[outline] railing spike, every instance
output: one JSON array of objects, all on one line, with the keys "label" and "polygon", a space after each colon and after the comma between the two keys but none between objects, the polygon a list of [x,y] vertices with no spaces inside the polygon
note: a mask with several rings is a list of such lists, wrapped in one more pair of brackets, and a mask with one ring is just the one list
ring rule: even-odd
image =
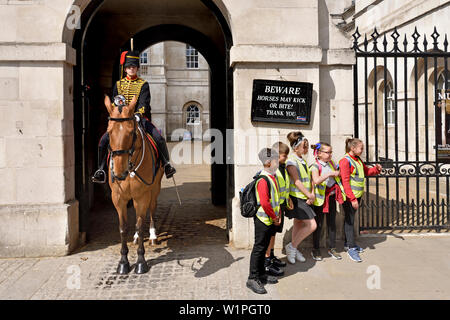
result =
[{"label": "railing spike", "polygon": [[433,50],[439,50],[438,47],[438,39],[440,35],[437,31],[436,26],[434,28],[433,34],[432,32],[431,36],[433,39],[434,40],[433,45]]},{"label": "railing spike", "polygon": [[357,49],[358,45],[358,40],[360,37],[361,36],[359,32],[359,28],[357,27],[355,31],[352,36],[353,36],[354,40],[353,46],[355,50]]},{"label": "railing spike", "polygon": [[418,47],[418,40],[420,37],[420,35],[417,30],[417,25],[414,30],[414,34],[413,32],[412,37],[414,40],[414,47],[413,51],[416,51],[414,52],[420,51]]},{"label": "railing spike", "polygon": [[393,33],[392,32],[391,36],[394,40],[394,51],[396,52],[400,51],[398,47],[398,39],[400,36],[400,35],[397,30],[397,27],[395,27]]}]

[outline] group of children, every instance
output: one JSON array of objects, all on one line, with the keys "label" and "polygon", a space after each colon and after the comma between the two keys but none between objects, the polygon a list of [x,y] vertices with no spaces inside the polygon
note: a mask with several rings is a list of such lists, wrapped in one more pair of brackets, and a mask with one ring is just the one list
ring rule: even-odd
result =
[{"label": "group of children", "polygon": [[319,243],[323,220],[325,215],[328,229],[328,254],[338,260],[342,259],[335,246],[336,234],[336,202],[343,205],[345,214],[344,225],[345,240],[344,249],[352,260],[362,262],[359,254],[364,250],[356,244],[353,230],[354,218],[364,191],[365,177],[379,174],[383,168],[379,164],[369,169],[360,158],[364,148],[363,142],[356,138],[346,140],[346,153],[337,166],[332,160],[332,147],[327,143],[321,142],[311,146],[314,154],[314,162],[309,166],[303,158],[309,151],[309,142],[300,131],[294,131],[287,135],[292,151],[290,156],[290,147],[280,141],[271,147],[262,149],[258,155],[263,165],[263,169],[259,175],[267,178],[258,180],[256,186],[256,195],[259,208],[254,218],[255,241],[250,259],[250,271],[246,287],[259,294],[266,293],[264,283],[277,283],[277,277],[284,274],[282,268],[287,265],[274,255],[275,234],[282,232],[284,216],[293,219],[292,240],[285,246],[288,263],[294,264],[296,261],[305,262],[305,258],[297,248],[303,240],[313,233],[313,243],[312,258],[318,261],[322,260]]}]

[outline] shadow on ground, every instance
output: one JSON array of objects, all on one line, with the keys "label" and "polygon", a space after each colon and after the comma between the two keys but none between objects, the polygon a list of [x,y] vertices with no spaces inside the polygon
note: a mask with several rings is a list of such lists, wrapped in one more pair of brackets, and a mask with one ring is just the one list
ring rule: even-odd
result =
[{"label": "shadow on ground", "polygon": [[[314,267],[317,261],[313,259],[311,254],[312,250],[312,233],[300,244],[300,251],[306,259],[304,263],[297,261],[293,265],[288,262],[285,256],[280,259],[286,263],[285,273],[282,278],[298,273],[305,273]],[[365,250],[369,250],[375,249],[376,245],[387,240],[387,236],[379,235],[374,237],[366,236],[361,236],[356,238],[356,243]],[[340,239],[336,239],[336,249],[341,255],[343,259],[347,259],[347,254],[344,250],[344,240]],[[283,239],[283,243],[282,254],[286,255],[285,246],[291,241],[292,233],[292,227],[285,232]],[[335,260],[328,253],[328,248],[322,247],[320,249],[323,260],[331,259]],[[325,236],[326,230],[326,224],[324,224],[324,228],[322,228],[322,237]],[[394,236],[403,240],[405,239],[400,236]]]},{"label": "shadow on ground", "polygon": [[[195,273],[195,277],[205,277],[231,265],[231,264],[243,258],[234,259],[232,255],[225,249],[228,244],[226,228],[226,206],[213,206],[210,199],[210,182],[198,182],[194,183],[184,183],[177,188],[183,203],[180,207],[174,186],[162,189],[154,219],[158,238],[155,244],[151,245],[149,239],[149,231],[150,219],[148,214],[144,224],[144,242],[146,253],[146,257],[153,256],[147,261],[150,268],[162,263],[176,260],[179,265],[188,266]],[[75,253],[98,251],[103,251],[102,253],[117,257],[117,263],[120,258],[120,238],[117,212],[109,199],[102,199],[95,204],[90,213],[90,227],[87,244]],[[129,259],[133,269],[136,258],[137,245],[132,244],[136,221],[135,211],[132,206],[128,211],[128,237]],[[188,263],[183,260],[196,260]]]}]

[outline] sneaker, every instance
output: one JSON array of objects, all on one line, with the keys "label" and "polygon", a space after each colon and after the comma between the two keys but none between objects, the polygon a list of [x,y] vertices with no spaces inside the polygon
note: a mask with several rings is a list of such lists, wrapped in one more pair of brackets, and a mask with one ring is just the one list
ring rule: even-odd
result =
[{"label": "sneaker", "polygon": [[254,293],[261,294],[266,294],[267,292],[259,279],[248,279],[246,285],[249,289],[251,289]]},{"label": "sneaker", "polygon": [[328,254],[332,257],[337,260],[341,260],[342,258],[342,256],[337,252],[335,248],[332,248],[328,250]]},{"label": "sneaker", "polygon": [[[356,245],[353,247],[352,248],[356,249],[358,253],[363,253],[364,251],[364,249],[357,245]],[[349,250],[349,247],[348,246],[344,246],[344,250],[347,251]]]},{"label": "sneaker", "polygon": [[282,261],[275,256],[273,256],[272,259],[272,264],[276,266],[277,267],[281,268],[282,267],[286,267],[286,263]]},{"label": "sneaker", "polygon": [[354,261],[358,262],[362,262],[362,259],[360,257],[358,252],[356,248],[351,248],[349,249],[348,249],[347,253],[350,258]]},{"label": "sneaker", "polygon": [[296,251],[296,260],[297,260],[301,262],[305,262],[306,260],[304,256],[302,254],[297,248]]},{"label": "sneaker", "polygon": [[278,279],[274,276],[270,275],[265,274],[267,275],[262,275],[260,278],[260,282],[263,284],[274,284],[278,283]]},{"label": "sneaker", "polygon": [[314,249],[311,251],[311,255],[314,260],[318,261],[322,261],[322,258],[321,254],[320,249]]},{"label": "sneaker", "polygon": [[293,247],[291,243],[288,243],[285,247],[286,251],[287,261],[292,264],[295,264],[296,260],[296,248]]},{"label": "sneaker", "polygon": [[284,275],[284,271],[279,268],[273,264],[271,258],[269,257],[267,258],[265,258],[265,270],[267,274],[274,276],[280,276]]}]

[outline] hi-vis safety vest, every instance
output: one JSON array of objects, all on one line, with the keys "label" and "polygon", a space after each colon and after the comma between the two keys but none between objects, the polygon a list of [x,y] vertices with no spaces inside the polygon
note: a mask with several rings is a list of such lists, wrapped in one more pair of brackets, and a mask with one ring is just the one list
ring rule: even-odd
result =
[{"label": "hi-vis safety vest", "polygon": [[[315,206],[322,206],[324,202],[325,198],[326,189],[326,185],[327,179],[320,184],[318,185],[314,185],[315,199],[314,203],[312,204]],[[343,186],[339,177],[334,177],[334,178],[336,182],[339,186],[342,192],[343,200],[344,202],[346,199],[346,197]],[[319,165],[319,163],[313,163],[310,168],[316,168],[319,172],[319,177],[321,174],[321,169]],[[329,163],[330,164],[333,170],[336,171],[336,166],[335,166],[333,161],[331,159]]]},{"label": "hi-vis safety vest", "polygon": [[[271,206],[276,216],[278,216],[280,211],[280,209],[279,192],[275,183],[272,179],[267,172],[263,171],[259,174],[266,176],[270,182],[270,200]],[[256,188],[256,193],[257,205],[260,206],[256,214],[256,215],[260,221],[269,226],[273,223],[273,222],[272,218],[267,215],[264,210],[260,203],[260,197],[258,192]],[[262,180],[263,179],[259,179],[257,183]]]},{"label": "hi-vis safety vest", "polygon": [[[310,191],[311,189],[311,176],[309,168],[307,165],[305,167],[302,163],[297,157],[292,155],[289,159],[296,162],[297,163],[297,167],[296,167],[299,179],[306,189]],[[289,194],[294,197],[306,200],[308,199],[307,196],[300,191],[295,184],[295,181],[291,180],[290,183],[290,192]]]},{"label": "hi-vis safety vest", "polygon": [[288,174],[286,169],[284,169],[285,171],[285,178],[283,178],[283,176],[279,168],[276,172],[276,177],[279,188],[279,193],[280,205],[288,201],[290,188],[290,179],[289,174]]},{"label": "hi-vis safety vest", "polygon": [[351,189],[355,197],[358,198],[362,197],[363,193],[364,193],[365,183],[365,179],[364,168],[362,162],[353,160],[349,154],[348,153],[343,157],[346,158],[355,169],[351,174],[350,177],[350,183]]}]

